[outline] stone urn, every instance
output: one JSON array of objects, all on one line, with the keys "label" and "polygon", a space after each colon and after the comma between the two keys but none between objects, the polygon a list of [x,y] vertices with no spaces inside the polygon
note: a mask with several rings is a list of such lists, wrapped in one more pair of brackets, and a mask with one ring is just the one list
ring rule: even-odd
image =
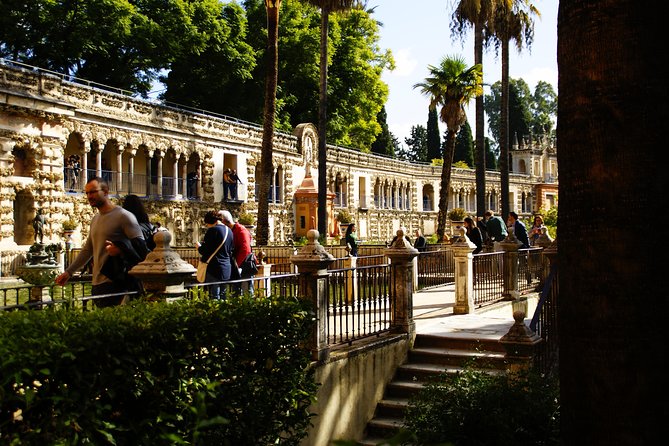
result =
[{"label": "stone urn", "polygon": [[36,242],[31,247],[27,255],[27,261],[26,265],[18,267],[16,271],[19,278],[25,282],[34,285],[31,289],[31,294],[29,302],[52,301],[49,291],[49,287],[55,283],[55,279],[62,270],[59,264],[50,253],[45,250],[46,246],[42,243]]},{"label": "stone urn", "polygon": [[187,293],[183,283],[196,272],[196,268],[181,258],[178,253],[170,247],[172,236],[170,232],[164,230],[155,232],[153,239],[157,247],[148,254],[144,261],[137,264],[129,271],[130,275],[140,280],[146,292],[160,294],[166,299],[182,297]]}]

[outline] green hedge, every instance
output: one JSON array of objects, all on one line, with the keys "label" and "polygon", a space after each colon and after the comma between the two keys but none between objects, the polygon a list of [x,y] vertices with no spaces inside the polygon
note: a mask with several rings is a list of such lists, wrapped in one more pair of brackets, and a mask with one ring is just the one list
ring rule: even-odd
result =
[{"label": "green hedge", "polygon": [[467,367],[464,371],[453,375],[443,374],[436,380],[428,384],[412,398],[405,416],[407,430],[415,435],[412,444],[423,445],[449,444],[454,445],[490,445],[501,446],[534,445],[555,446],[559,445],[559,382],[555,379],[531,371],[512,380],[505,373],[497,375]]},{"label": "green hedge", "polygon": [[296,300],[251,299],[244,297],[221,302],[199,299],[170,304],[138,302],[130,305],[85,312],[61,309],[0,313],[0,444],[33,445],[77,444],[112,445],[169,445],[173,444],[228,445],[299,444],[310,424],[309,406],[315,397],[317,388],[310,367],[310,355],[304,345],[315,319],[306,304]]}]

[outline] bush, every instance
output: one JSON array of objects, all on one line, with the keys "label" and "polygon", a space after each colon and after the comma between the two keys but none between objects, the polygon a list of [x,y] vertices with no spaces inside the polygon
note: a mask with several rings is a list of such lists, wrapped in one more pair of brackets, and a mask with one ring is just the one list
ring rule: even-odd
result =
[{"label": "bush", "polygon": [[177,444],[217,445],[276,444],[297,445],[305,435],[311,419],[308,410],[318,388],[310,371],[310,352],[302,347],[309,336],[313,315],[298,300],[236,298],[221,302],[199,299],[171,304],[138,302],[129,305],[86,312],[61,309],[0,313],[0,443],[29,445],[62,444],[172,445]]},{"label": "bush", "polygon": [[498,446],[527,445],[559,445],[559,389],[556,381],[532,372],[517,380],[511,380],[505,375],[495,375],[467,368],[462,372],[452,375],[443,375],[436,381],[425,386],[410,402],[405,421],[408,429],[414,432],[418,439],[417,444],[439,444],[450,441],[455,445],[494,445]]}]

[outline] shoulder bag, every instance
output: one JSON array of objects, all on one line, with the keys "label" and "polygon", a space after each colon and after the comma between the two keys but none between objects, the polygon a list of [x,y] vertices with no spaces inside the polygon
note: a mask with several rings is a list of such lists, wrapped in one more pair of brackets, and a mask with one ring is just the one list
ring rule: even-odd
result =
[{"label": "shoulder bag", "polygon": [[218,248],[214,251],[206,262],[201,260],[198,261],[197,271],[196,275],[197,281],[201,283],[205,282],[208,264],[211,260],[223,246],[227,238],[228,232],[226,230],[224,238]]}]

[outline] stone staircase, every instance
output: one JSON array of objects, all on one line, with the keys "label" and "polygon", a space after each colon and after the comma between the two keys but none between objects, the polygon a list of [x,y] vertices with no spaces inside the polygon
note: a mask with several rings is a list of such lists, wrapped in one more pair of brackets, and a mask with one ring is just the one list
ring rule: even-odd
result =
[{"label": "stone staircase", "polygon": [[397,433],[399,428],[403,426],[404,414],[411,396],[417,392],[431,379],[444,372],[453,373],[463,370],[466,365],[472,365],[477,368],[488,370],[492,373],[503,373],[505,369],[505,352],[502,344],[495,340],[478,340],[453,336],[417,334],[413,348],[409,352],[407,361],[397,369],[392,380],[386,387],[383,398],[377,405],[374,416],[368,423],[364,439],[358,443],[364,446],[380,445]]}]

